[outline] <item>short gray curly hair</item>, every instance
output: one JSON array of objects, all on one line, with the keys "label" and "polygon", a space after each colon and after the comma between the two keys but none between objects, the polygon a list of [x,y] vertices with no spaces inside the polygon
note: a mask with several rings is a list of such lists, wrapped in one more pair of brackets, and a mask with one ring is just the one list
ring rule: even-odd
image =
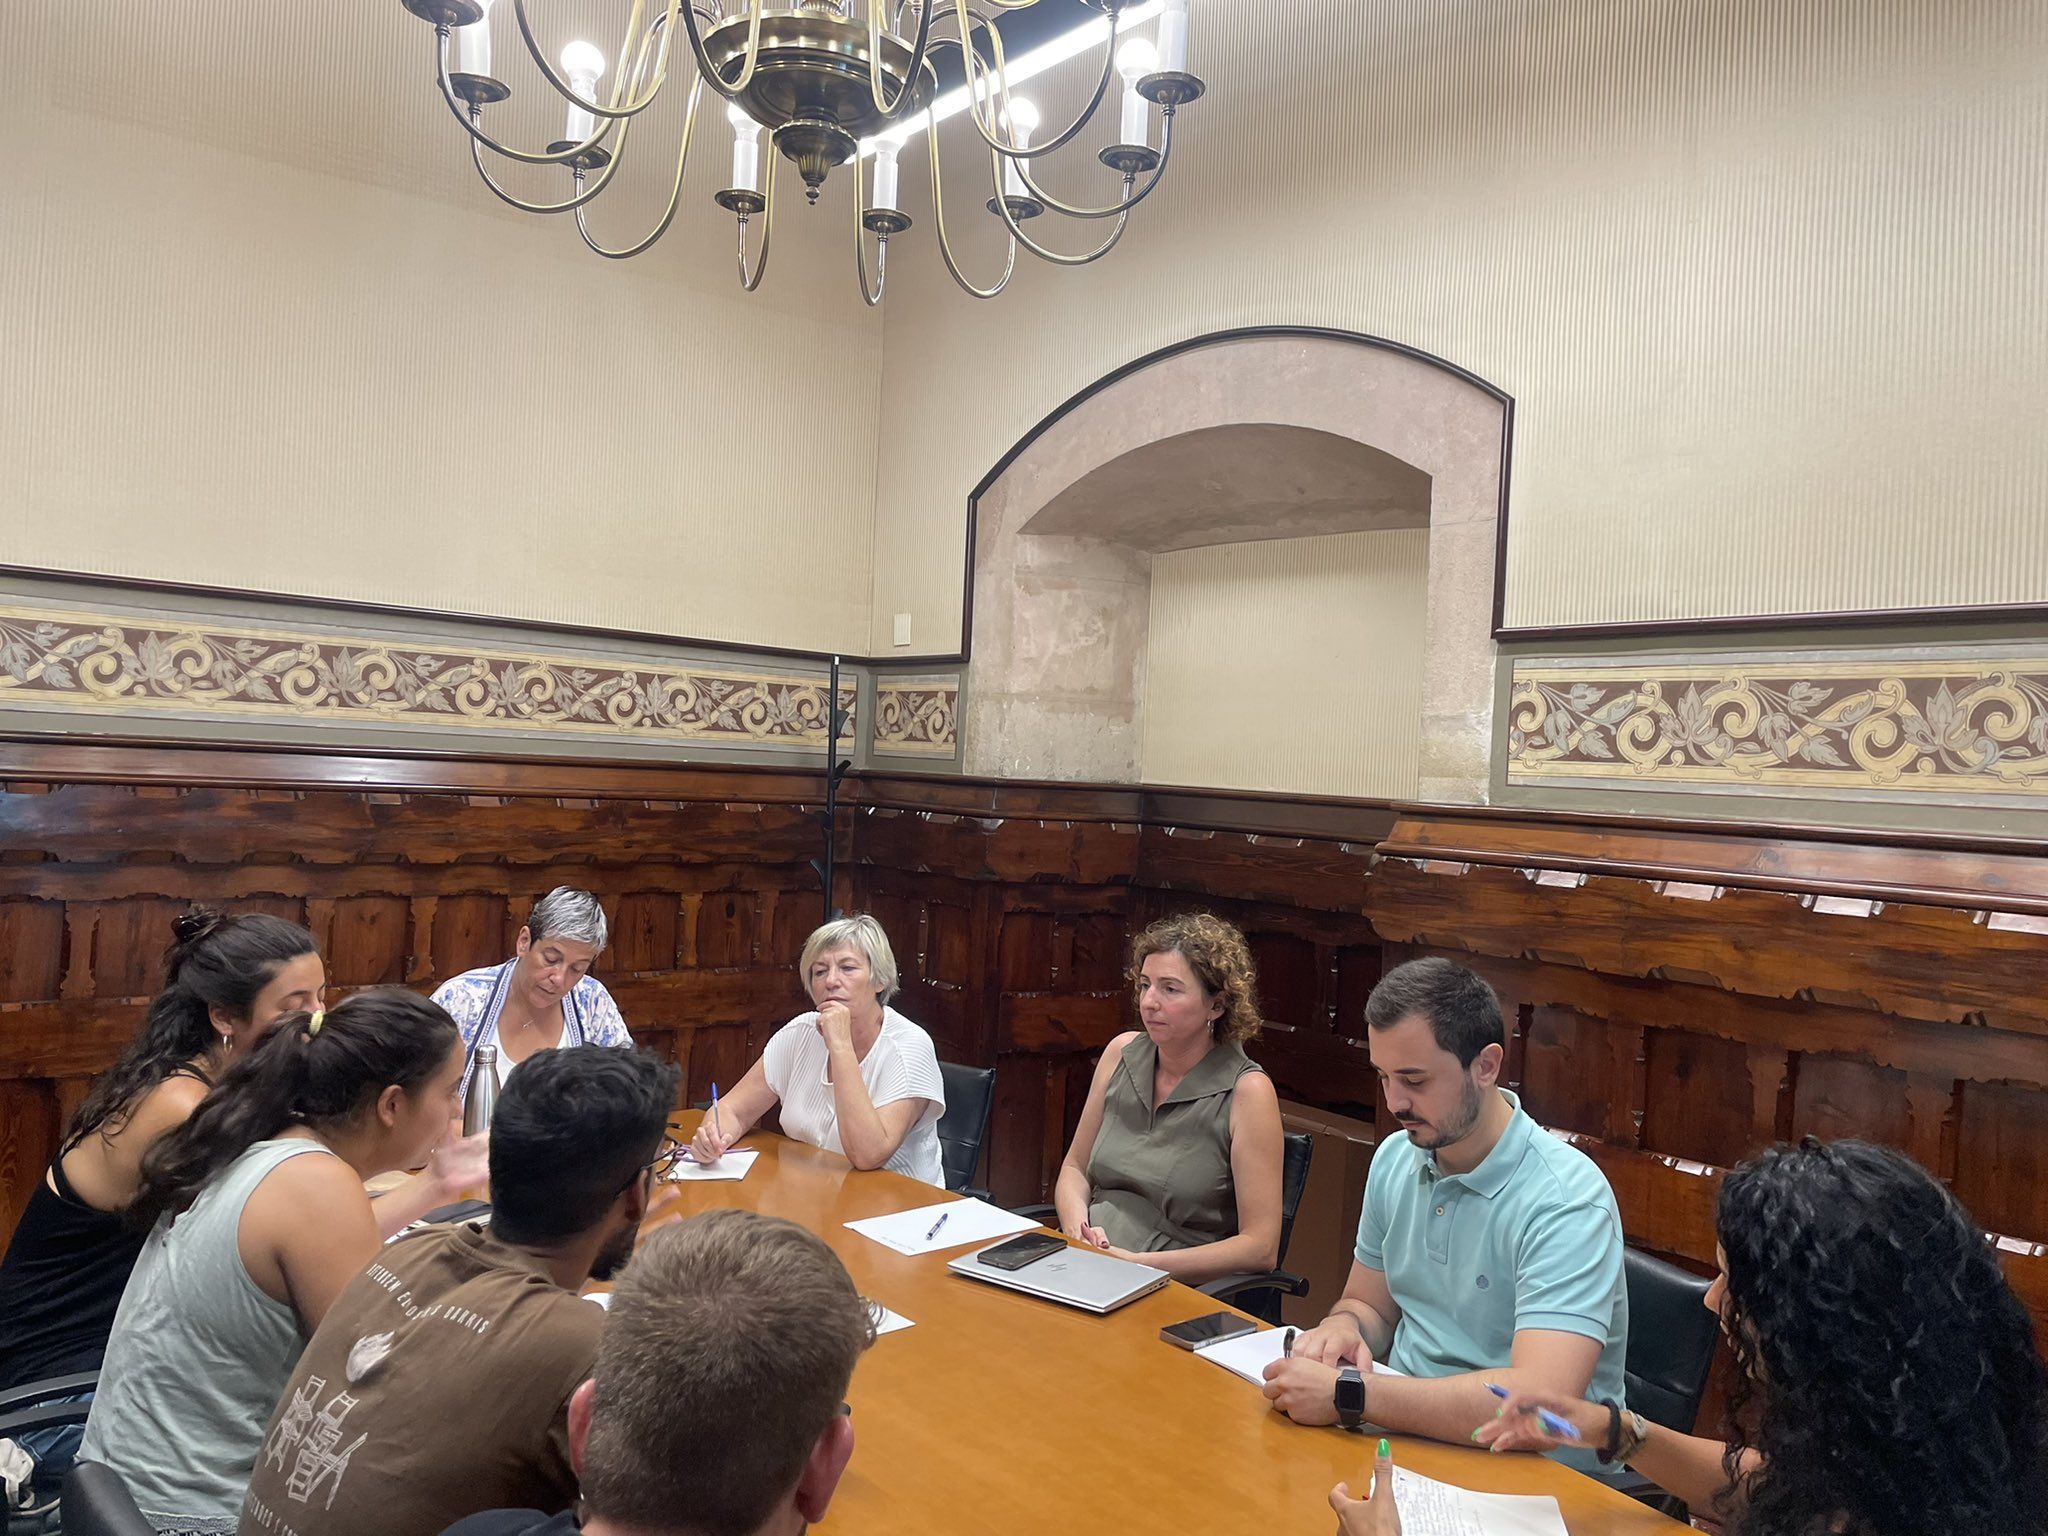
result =
[{"label": "short gray curly hair", "polygon": [[601,952],[608,942],[608,922],[598,899],[590,892],[564,885],[554,888],[534,905],[525,924],[531,942],[537,943],[546,936],[590,945],[594,952]]},{"label": "short gray curly hair", "polygon": [[867,962],[881,1003],[887,1004],[897,992],[899,983],[898,967],[885,932],[874,917],[862,914],[831,920],[814,930],[805,943],[799,963],[799,975],[807,996],[811,996],[811,972],[813,963],[822,953],[843,948],[851,949],[863,956]]}]

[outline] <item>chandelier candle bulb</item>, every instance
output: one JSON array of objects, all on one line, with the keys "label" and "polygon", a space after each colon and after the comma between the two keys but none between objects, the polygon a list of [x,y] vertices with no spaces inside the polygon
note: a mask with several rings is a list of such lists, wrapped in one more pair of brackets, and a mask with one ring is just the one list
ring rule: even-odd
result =
[{"label": "chandelier candle bulb", "polygon": [[1187,0],[1167,0],[1159,19],[1157,69],[1164,73],[1183,73],[1187,70],[1189,18]]},{"label": "chandelier candle bulb", "polygon": [[[579,40],[566,45],[560,57],[561,70],[573,92],[585,101],[595,101],[596,83],[606,70],[604,54],[593,44]],[[571,101],[565,119],[564,139],[570,143],[581,143],[592,136],[596,126],[596,116],[579,102]]]},{"label": "chandelier candle bulb", "polygon": [[1120,137],[1120,144],[1144,147],[1149,145],[1149,102],[1137,91],[1138,82],[1158,68],[1158,52],[1149,41],[1140,37],[1131,37],[1116,50],[1116,67],[1124,85]]},{"label": "chandelier candle bulb", "polygon": [[897,208],[899,144],[889,138],[877,142],[875,151],[872,194],[869,207],[891,210]]},{"label": "chandelier candle bulb", "polygon": [[731,187],[735,190],[757,192],[761,191],[760,168],[760,149],[761,125],[737,105],[730,105],[726,114],[735,134],[733,153]]},{"label": "chandelier candle bulb", "polygon": [[[1012,97],[1006,114],[1012,148],[1028,149],[1031,135],[1042,119],[1034,103],[1024,97]],[[1019,162],[1015,159],[1004,156],[1004,196],[1023,199],[1030,197],[1022,178]]]},{"label": "chandelier candle bulb", "polygon": [[454,45],[453,72],[477,76],[489,76],[491,71],[491,48],[487,5],[485,16],[473,24],[455,29],[452,35]]}]

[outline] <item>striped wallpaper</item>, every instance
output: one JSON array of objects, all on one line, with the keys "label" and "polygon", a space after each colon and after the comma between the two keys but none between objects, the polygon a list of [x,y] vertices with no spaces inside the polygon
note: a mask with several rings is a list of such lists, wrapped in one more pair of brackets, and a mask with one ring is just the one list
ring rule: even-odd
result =
[{"label": "striped wallpaper", "polygon": [[[854,291],[843,203],[794,207],[761,293],[743,295],[734,272],[731,219],[709,201],[729,173],[730,132],[716,114],[674,235],[636,262],[609,263],[585,251],[569,223],[504,210],[479,184],[429,72],[431,31],[393,0],[274,5],[208,0],[152,5],[93,0],[10,0],[0,7],[0,56],[10,67],[0,120],[13,163],[0,196],[0,560],[803,648],[861,650],[867,638],[881,328]],[[594,232],[612,242],[638,237],[672,174],[676,121],[649,121],[635,147],[659,151],[590,210]],[[499,63],[519,92],[498,130],[526,145],[558,135],[504,5],[496,20]],[[623,8],[594,0],[531,7],[553,46],[580,31],[610,39]],[[524,195],[562,197],[567,173],[512,172]]]},{"label": "striped wallpaper", "polygon": [[1200,548],[1154,555],[1139,772],[1145,782],[1367,797],[1412,798],[1417,791],[1427,577],[1427,530],[1332,535]]},{"label": "striped wallpaper", "polygon": [[[1107,261],[1075,273],[1030,261],[1000,301],[976,305],[951,289],[926,238],[901,241],[889,306],[876,542],[876,643],[886,645],[889,614],[912,610],[920,637],[954,632],[964,497],[978,478],[1042,414],[1113,367],[1170,341],[1224,327],[1287,322],[1362,330],[1429,349],[1486,377],[1517,397],[1507,621],[1527,626],[1869,607],[2048,600],[2048,135],[2048,6],[2028,0],[1307,0],[1279,7],[1208,0],[1195,6],[1195,62],[1211,92],[1184,114],[1175,170]],[[1087,139],[1066,193],[1109,194]],[[943,141],[964,172],[969,154],[955,123]],[[1000,263],[994,240],[981,239],[977,273]],[[1045,134],[1064,119],[1051,92]],[[1088,232],[1053,230],[1072,249]]]}]

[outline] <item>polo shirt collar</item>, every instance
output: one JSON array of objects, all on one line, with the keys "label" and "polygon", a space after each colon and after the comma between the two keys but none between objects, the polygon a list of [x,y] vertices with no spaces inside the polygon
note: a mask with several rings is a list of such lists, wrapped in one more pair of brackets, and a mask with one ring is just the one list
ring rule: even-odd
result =
[{"label": "polo shirt collar", "polygon": [[1448,1174],[1438,1168],[1434,1151],[1425,1152],[1424,1167],[1431,1181],[1455,1179],[1479,1195],[1490,1199],[1504,1189],[1528,1151],[1535,1129],[1533,1120],[1522,1111],[1518,1096],[1507,1089],[1498,1089],[1512,1111],[1510,1120],[1499,1140],[1477,1167],[1463,1174]]}]

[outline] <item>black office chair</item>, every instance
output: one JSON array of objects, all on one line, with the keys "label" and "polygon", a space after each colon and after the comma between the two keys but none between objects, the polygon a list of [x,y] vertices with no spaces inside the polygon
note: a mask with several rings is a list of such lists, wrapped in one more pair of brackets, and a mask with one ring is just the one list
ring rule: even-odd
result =
[{"label": "black office chair", "polygon": [[80,1460],[65,1475],[62,1494],[62,1536],[154,1536],[154,1526],[142,1515],[118,1474],[103,1464]]},{"label": "black office chair", "polygon": [[[99,1373],[90,1371],[31,1382],[0,1393],[0,1439],[12,1439],[35,1430],[83,1424],[91,1408],[90,1401],[63,1401],[94,1390]],[[59,1530],[59,1499],[55,1490],[38,1490],[39,1495],[28,1507],[8,1510],[5,1525],[6,1536],[49,1536]]]},{"label": "black office chair", "polygon": [[[1277,1267],[1271,1270],[1223,1276],[1195,1287],[1205,1295],[1231,1303],[1271,1324],[1280,1322],[1280,1295],[1305,1296],[1311,1288],[1306,1278]],[[1306,1133],[1283,1133],[1282,1205],[1279,1256],[1284,1264],[1294,1221],[1305,1187],[1313,1152],[1313,1139]],[[1016,1213],[1057,1229],[1058,1217],[1055,1206],[1042,1204],[1019,1208]]]},{"label": "black office chair", "polygon": [[[1280,1268],[1266,1271],[1221,1277],[1197,1286],[1203,1294],[1232,1303],[1270,1323],[1281,1321],[1280,1304],[1281,1295],[1306,1296],[1310,1286],[1306,1278]],[[1282,1265],[1285,1261],[1295,1217],[1304,1192],[1313,1153],[1313,1138],[1305,1133],[1283,1133],[1282,1220],[1278,1252]]]},{"label": "black office chair", "polygon": [[988,1191],[973,1185],[992,1109],[995,1072],[993,1068],[976,1068],[943,1061],[939,1063],[947,1106],[936,1127],[947,1190],[986,1200]]},{"label": "black office chair", "polygon": [[[1627,1406],[1652,1422],[1679,1433],[1692,1434],[1719,1342],[1719,1320],[1704,1304],[1712,1282],[1632,1247],[1624,1250],[1624,1270],[1629,1309],[1629,1333],[1624,1368]],[[1645,1478],[1619,1485],[1627,1494],[1683,1521],[1688,1517],[1682,1502]]]}]

